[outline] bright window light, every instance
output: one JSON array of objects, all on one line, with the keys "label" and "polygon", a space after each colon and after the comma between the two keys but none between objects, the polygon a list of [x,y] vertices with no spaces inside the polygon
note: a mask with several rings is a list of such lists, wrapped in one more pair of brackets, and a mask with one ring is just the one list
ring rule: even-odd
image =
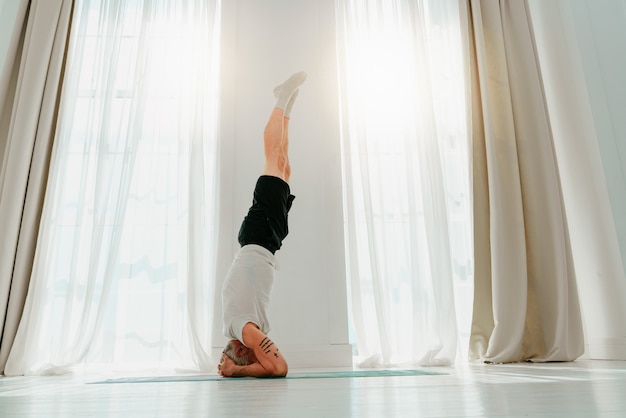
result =
[{"label": "bright window light", "polygon": [[457,349],[458,337],[464,342],[469,336],[469,320],[471,316],[472,266],[468,149],[463,62],[457,5],[455,1],[443,0],[337,0],[338,57],[340,87],[346,233],[352,336],[364,365],[411,363],[447,364],[462,356]]}]

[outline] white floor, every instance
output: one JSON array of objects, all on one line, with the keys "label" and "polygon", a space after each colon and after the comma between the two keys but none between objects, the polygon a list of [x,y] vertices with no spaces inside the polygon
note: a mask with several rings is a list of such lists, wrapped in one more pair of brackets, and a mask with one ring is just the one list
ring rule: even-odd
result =
[{"label": "white floor", "polygon": [[435,369],[448,375],[316,379],[233,380],[198,382],[87,384],[94,377],[42,377],[0,378],[0,417],[107,417],[111,416],[150,417],[417,417],[626,417],[626,361],[584,361],[568,363],[461,366]]}]

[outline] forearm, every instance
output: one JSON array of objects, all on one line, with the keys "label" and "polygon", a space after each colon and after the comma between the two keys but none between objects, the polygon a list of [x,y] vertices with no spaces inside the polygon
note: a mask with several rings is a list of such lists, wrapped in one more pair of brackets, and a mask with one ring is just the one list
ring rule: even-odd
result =
[{"label": "forearm", "polygon": [[228,376],[225,375],[225,377],[255,377],[259,378],[276,377],[284,377],[287,373],[287,369],[281,370],[273,369],[275,370],[269,370],[265,368],[262,364],[258,363],[251,363],[253,364],[241,366],[233,365]]}]

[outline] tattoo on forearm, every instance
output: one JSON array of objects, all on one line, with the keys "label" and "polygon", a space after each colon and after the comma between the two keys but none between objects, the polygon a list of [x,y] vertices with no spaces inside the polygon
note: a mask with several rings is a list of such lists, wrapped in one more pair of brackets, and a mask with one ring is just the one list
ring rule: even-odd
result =
[{"label": "tattoo on forearm", "polygon": [[[266,336],[261,342],[259,345],[264,352],[265,354],[269,354],[269,353],[271,350],[271,346],[275,344],[268,338]],[[274,355],[277,357],[277,354]]]}]

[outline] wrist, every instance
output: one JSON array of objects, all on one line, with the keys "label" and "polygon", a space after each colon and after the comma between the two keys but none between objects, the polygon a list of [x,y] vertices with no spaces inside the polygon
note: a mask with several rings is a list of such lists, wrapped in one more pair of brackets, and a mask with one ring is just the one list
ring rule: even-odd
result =
[{"label": "wrist", "polygon": [[231,376],[236,377],[240,377],[245,375],[244,370],[244,366],[235,365],[232,370]]}]

